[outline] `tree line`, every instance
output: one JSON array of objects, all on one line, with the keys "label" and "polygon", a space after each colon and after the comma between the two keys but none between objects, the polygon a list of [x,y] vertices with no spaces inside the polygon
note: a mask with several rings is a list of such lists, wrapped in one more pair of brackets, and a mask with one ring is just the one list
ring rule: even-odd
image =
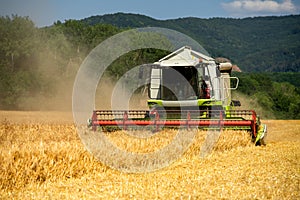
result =
[{"label": "tree line", "polygon": [[239,73],[235,74],[240,80],[238,91],[257,101],[260,106],[264,109],[264,112],[270,115],[275,118],[282,119],[300,119],[300,86],[299,88],[300,73]]}]

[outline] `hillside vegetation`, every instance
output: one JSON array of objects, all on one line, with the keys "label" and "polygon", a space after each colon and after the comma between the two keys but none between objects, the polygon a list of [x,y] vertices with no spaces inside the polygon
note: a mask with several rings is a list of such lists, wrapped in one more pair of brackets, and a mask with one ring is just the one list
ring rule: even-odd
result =
[{"label": "hillside vegetation", "polygon": [[92,16],[81,21],[91,25],[100,24],[110,24],[121,28],[153,26],[154,27],[161,27],[173,29],[183,33],[191,37],[197,41],[214,57],[228,57],[234,62],[238,64],[243,71],[252,72],[264,71],[273,72],[300,72],[300,15],[276,17],[260,17],[239,19],[227,18],[220,18],[202,19],[193,17],[167,20],[158,20],[142,15],[118,13],[116,14],[97,16]]},{"label": "hillside vegetation", "polygon": [[[182,19],[160,21],[144,16],[119,13],[114,15],[96,16],[81,20],[67,20],[63,22],[58,21],[49,27],[37,28],[29,18],[16,16],[6,17],[0,17],[0,109],[19,110],[71,110],[72,94],[72,89],[75,76],[80,65],[89,52],[100,43],[112,35],[126,30],[130,27],[153,26],[162,26],[180,31],[192,37],[205,47],[212,56],[228,57],[245,72],[236,74],[241,80],[239,91],[244,95],[251,96],[260,106],[264,108],[265,116],[273,118],[292,119],[299,119],[300,101],[300,91],[299,87],[300,73],[299,66],[300,16],[267,17],[240,19],[223,19],[219,18],[211,19],[186,18]],[[122,56],[111,65],[105,75],[115,81],[129,69],[140,64],[153,62],[168,54],[168,52],[152,49],[143,49],[134,51]],[[272,35],[266,36],[267,32]]]}]

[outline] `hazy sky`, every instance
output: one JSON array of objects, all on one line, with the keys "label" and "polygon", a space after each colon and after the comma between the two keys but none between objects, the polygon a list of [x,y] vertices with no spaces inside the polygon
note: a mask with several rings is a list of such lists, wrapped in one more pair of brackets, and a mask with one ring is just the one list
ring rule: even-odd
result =
[{"label": "hazy sky", "polygon": [[82,19],[94,15],[101,15],[119,12],[143,14],[158,19],[172,19],[186,17],[197,17],[201,18],[222,17],[236,17],[241,18],[245,17],[275,15],[300,14],[300,0],[169,0],[97,0],[0,0],[0,15],[3,16],[15,14],[22,16],[28,16],[34,21],[37,26],[45,26],[52,25],[55,21],[59,20],[63,22],[68,19]]}]

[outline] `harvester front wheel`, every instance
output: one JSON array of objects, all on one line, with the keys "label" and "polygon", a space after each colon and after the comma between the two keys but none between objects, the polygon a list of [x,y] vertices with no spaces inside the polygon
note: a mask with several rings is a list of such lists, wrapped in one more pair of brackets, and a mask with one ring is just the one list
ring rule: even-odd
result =
[{"label": "harvester front wheel", "polygon": [[209,117],[212,118],[217,118],[215,119],[221,118],[225,118],[225,114],[224,110],[222,106],[211,106],[213,107],[209,107],[210,112],[208,113],[210,113]]},{"label": "harvester front wheel", "polygon": [[166,110],[162,107],[158,106],[155,106],[149,111],[149,115],[150,119],[154,119],[156,116],[157,114],[158,116],[158,118],[161,119],[166,119],[167,115]]}]

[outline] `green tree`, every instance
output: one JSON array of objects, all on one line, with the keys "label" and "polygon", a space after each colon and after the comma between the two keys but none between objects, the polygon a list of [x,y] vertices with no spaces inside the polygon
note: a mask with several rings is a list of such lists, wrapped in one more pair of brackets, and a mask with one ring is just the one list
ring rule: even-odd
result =
[{"label": "green tree", "polygon": [[34,74],[35,66],[35,56],[37,44],[36,36],[37,34],[37,29],[32,21],[27,17],[21,17],[14,15],[11,17],[0,17],[0,90],[0,107],[8,109],[16,109],[17,102],[20,96],[25,95],[31,95],[29,91],[34,91],[40,85],[35,81],[38,77]]},{"label": "green tree", "polygon": [[33,22],[27,17],[20,17],[16,15],[11,16],[13,17],[0,17],[0,46],[1,50],[0,50],[3,54],[2,59],[4,59],[7,65],[9,63],[11,70],[13,71],[17,68],[22,66],[22,62],[29,57],[34,53],[35,42],[35,38],[37,30],[35,27]]},{"label": "green tree", "polygon": [[274,110],[278,112],[279,118],[283,118],[290,119],[297,118],[299,117],[300,103],[300,95],[296,93],[296,87],[286,82],[282,83],[278,83],[274,82],[273,84],[273,88],[272,97],[274,102],[273,109]]}]

